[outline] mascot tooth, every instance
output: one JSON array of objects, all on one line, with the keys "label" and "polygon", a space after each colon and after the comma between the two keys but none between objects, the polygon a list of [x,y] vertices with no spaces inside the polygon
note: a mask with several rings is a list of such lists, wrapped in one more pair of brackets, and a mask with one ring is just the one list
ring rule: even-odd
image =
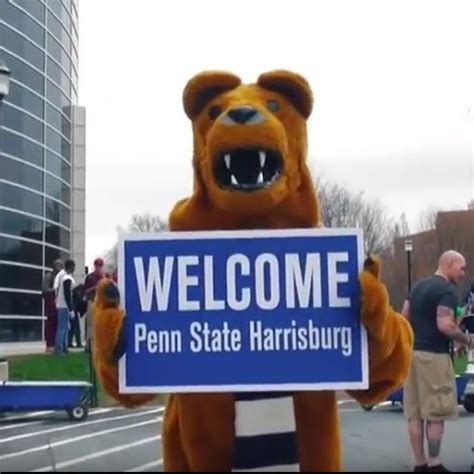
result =
[{"label": "mascot tooth", "polygon": [[[224,71],[201,72],[189,80],[183,94],[184,110],[192,124],[194,143],[193,165],[194,185],[192,195],[176,203],[169,217],[170,229],[176,231],[306,228],[319,226],[321,216],[316,192],[307,165],[307,123],[313,108],[312,90],[305,78],[293,72],[278,70],[261,74],[254,84],[243,84],[238,76]],[[341,445],[336,396],[334,391],[284,393],[240,393],[170,394],[163,424],[164,471],[231,471],[260,470],[305,471],[341,471]],[[369,256],[360,277],[362,297],[361,320],[369,334],[369,389],[347,392],[360,403],[371,404],[381,401],[404,382],[409,369],[413,336],[408,322],[390,306],[387,291],[380,279],[380,260]],[[126,407],[136,407],[150,400],[150,395],[120,395],[118,387],[118,360],[120,353],[123,314],[109,280],[103,280],[99,285],[95,310],[95,333],[94,356],[96,369],[106,391]]]}]

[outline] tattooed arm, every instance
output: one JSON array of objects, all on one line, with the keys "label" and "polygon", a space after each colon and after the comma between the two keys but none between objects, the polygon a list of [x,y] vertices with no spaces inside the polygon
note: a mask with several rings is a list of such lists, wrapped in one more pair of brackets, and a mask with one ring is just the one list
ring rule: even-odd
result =
[{"label": "tattooed arm", "polygon": [[455,320],[455,316],[454,312],[452,308],[446,306],[440,305],[437,309],[437,326],[440,332],[452,340],[469,346],[473,345],[473,335],[463,333],[459,328]]}]

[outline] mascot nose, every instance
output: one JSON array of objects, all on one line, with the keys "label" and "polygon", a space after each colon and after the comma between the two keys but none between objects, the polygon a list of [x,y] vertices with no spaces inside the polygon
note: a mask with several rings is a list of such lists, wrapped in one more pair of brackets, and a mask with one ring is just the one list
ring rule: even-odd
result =
[{"label": "mascot nose", "polygon": [[233,125],[238,124],[242,125],[250,123],[254,124],[263,122],[265,118],[258,110],[250,106],[242,106],[229,110],[222,120],[224,124],[229,125]]}]

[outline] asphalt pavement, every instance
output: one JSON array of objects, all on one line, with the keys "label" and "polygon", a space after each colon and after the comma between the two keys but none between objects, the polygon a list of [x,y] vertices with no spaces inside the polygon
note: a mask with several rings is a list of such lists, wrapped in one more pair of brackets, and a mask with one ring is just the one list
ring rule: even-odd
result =
[{"label": "asphalt pavement", "polygon": [[[162,471],[161,434],[163,407],[148,407],[140,410],[109,409],[92,410],[87,421],[80,423],[69,422],[66,413],[35,413],[28,415],[13,415],[0,419],[0,472],[158,472]],[[405,424],[400,408],[382,404],[370,412],[366,412],[353,401],[340,400],[340,416],[343,440],[344,471],[358,472],[364,470],[386,472],[407,472],[413,470],[412,459]],[[461,472],[471,472],[471,446],[473,417],[460,408],[460,420],[447,423],[442,451],[446,466],[451,470]]]},{"label": "asphalt pavement", "polygon": [[161,451],[161,425],[163,414],[163,407],[151,407],[146,409],[135,410],[113,409],[101,409],[91,411],[87,420],[80,423],[70,422],[65,413],[42,413],[27,417],[14,416],[0,420],[0,472],[145,472],[158,472],[162,470]]}]

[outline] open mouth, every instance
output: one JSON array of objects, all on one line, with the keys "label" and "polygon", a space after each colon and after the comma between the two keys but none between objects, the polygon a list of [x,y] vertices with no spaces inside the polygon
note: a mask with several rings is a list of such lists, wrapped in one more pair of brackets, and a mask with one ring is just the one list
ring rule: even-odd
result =
[{"label": "open mouth", "polygon": [[219,186],[223,188],[240,191],[254,191],[270,187],[276,181],[280,178],[282,170],[282,157],[277,151],[261,149],[248,149],[236,149],[220,152],[217,156],[214,163],[214,175]]}]

